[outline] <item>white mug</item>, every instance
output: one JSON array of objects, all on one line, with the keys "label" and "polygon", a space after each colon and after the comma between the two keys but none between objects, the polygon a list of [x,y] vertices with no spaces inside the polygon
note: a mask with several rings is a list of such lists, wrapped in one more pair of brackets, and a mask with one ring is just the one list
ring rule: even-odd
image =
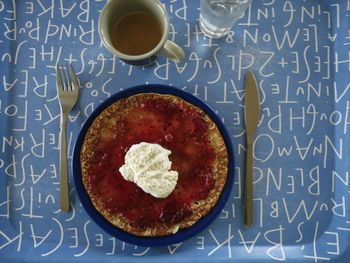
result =
[{"label": "white mug", "polygon": [[[168,13],[162,4],[157,0],[110,0],[105,6],[100,14],[98,26],[100,36],[103,43],[108,50],[123,61],[131,65],[144,66],[153,64],[159,56],[159,54],[165,55],[170,61],[179,62],[184,58],[184,53],[181,47],[168,39],[169,29],[170,25]],[[153,17],[158,23],[161,29],[161,36],[159,42],[149,51],[143,54],[133,55],[127,54],[117,49],[113,43],[114,31],[117,23],[126,16],[138,12],[145,13]]]}]

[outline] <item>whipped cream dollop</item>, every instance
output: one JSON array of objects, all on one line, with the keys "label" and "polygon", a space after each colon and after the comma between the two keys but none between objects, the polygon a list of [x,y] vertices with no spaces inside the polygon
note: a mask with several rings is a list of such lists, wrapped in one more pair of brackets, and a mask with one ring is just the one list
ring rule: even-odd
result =
[{"label": "whipped cream dollop", "polygon": [[175,188],[178,178],[178,172],[171,170],[171,162],[169,159],[170,151],[157,144],[142,142],[141,143],[132,145],[125,156],[125,163],[119,170],[124,179],[135,183],[145,192],[150,194],[155,197],[160,198],[165,198],[170,195]]}]

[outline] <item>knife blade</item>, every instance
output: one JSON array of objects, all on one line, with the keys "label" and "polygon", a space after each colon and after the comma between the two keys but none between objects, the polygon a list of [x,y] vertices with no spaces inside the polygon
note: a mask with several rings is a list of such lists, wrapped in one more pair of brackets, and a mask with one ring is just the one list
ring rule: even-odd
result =
[{"label": "knife blade", "polygon": [[259,123],[260,117],[260,102],[258,89],[256,80],[254,75],[252,71],[248,71],[245,76],[245,116],[246,138],[246,172],[245,176],[244,193],[244,225],[248,228],[252,225],[253,221],[253,149],[254,137],[256,129]]}]

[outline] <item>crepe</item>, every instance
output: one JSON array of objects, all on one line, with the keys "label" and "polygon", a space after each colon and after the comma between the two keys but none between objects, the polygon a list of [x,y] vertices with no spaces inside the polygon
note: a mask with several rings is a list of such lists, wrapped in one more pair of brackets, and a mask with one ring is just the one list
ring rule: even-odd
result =
[{"label": "crepe", "polygon": [[[83,184],[96,210],[115,226],[129,233],[139,236],[163,236],[175,233],[180,229],[188,228],[192,226],[201,218],[208,214],[217,202],[227,179],[228,173],[228,153],[223,139],[218,128],[208,115],[201,109],[176,96],[151,93],[144,93],[118,100],[103,111],[93,122],[85,136],[80,157]],[[157,143],[171,151],[172,170],[178,171],[179,179],[174,191],[166,198],[156,198],[144,192],[133,183],[124,181],[118,170],[124,162],[125,153],[133,144],[143,142]]]}]

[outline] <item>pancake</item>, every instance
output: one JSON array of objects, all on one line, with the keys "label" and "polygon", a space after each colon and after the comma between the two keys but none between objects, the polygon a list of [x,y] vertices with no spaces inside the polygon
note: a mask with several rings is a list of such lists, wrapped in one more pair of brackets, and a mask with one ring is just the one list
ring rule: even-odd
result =
[{"label": "pancake", "polygon": [[[163,236],[175,233],[181,229],[189,228],[201,218],[208,214],[217,202],[227,179],[228,173],[228,153],[223,139],[216,125],[206,113],[201,109],[176,96],[151,93],[144,93],[118,100],[103,111],[93,122],[85,136],[80,157],[83,184],[94,206],[100,214],[115,226],[131,234],[139,236]],[[134,183],[124,180],[118,169],[124,164],[125,154],[131,146],[141,142],[156,143],[171,151],[169,158],[172,163],[171,170],[178,171],[178,182],[173,192],[167,198],[157,198],[145,192]]]}]

